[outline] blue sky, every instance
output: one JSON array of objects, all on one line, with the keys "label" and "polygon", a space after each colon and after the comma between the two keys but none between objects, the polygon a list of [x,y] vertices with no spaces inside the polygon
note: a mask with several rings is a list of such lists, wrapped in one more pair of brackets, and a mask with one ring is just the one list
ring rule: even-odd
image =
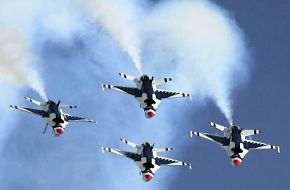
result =
[{"label": "blue sky", "polygon": [[[288,36],[290,31],[290,2],[268,0],[264,1],[213,1],[220,7],[228,11],[243,32],[247,49],[250,55],[249,78],[243,85],[236,84],[231,93],[235,121],[243,128],[257,128],[262,130],[263,134],[253,138],[256,140],[281,146],[281,154],[271,151],[253,151],[248,154],[240,168],[232,167],[226,153],[215,144],[198,138],[190,139],[188,130],[216,133],[207,123],[211,121],[227,125],[226,119],[212,99],[206,98],[195,99],[191,102],[186,99],[170,100],[162,102],[155,118],[148,121],[134,99],[120,93],[108,91],[102,92],[101,82],[124,85],[134,85],[116,75],[120,71],[137,76],[138,74],[129,56],[104,28],[97,22],[89,18],[82,12],[71,12],[68,1],[61,1],[58,8],[63,22],[58,22],[49,11],[39,15],[36,11],[20,11],[21,19],[15,21],[14,17],[9,17],[0,24],[11,22],[16,27],[22,27],[22,32],[27,36],[33,53],[37,59],[37,68],[42,77],[47,94],[51,99],[60,100],[65,104],[77,104],[79,109],[67,111],[71,114],[93,118],[98,121],[98,125],[83,123],[71,123],[63,136],[56,138],[51,135],[49,129],[46,135],[41,135],[45,123],[42,119],[22,112],[8,109],[9,104],[32,106],[22,98],[26,96],[39,99],[37,93],[25,87],[19,87],[5,80],[1,80],[0,106],[2,110],[0,128],[0,189],[10,190],[23,189],[73,189],[126,189],[130,188],[147,189],[186,189],[190,188],[207,189],[217,188],[230,189],[270,189],[287,187],[290,174],[287,166],[290,160],[288,148],[289,142],[287,135],[290,131],[289,114],[290,102],[288,101],[290,88],[288,77],[290,59],[288,55],[290,40]],[[109,146],[134,151],[119,141],[120,137],[140,143],[146,140],[154,142],[158,146],[174,147],[173,151],[162,155],[192,163],[192,170],[180,167],[164,167],[159,170],[151,183],[144,183],[139,175],[137,167],[129,160],[109,154],[101,154],[101,146]],[[172,74],[175,80],[181,73],[173,73],[171,68],[158,65],[150,68],[152,63],[144,63],[145,70],[160,77]],[[174,81],[161,87],[173,90],[184,90]],[[244,70],[234,70],[233,77],[243,77]],[[152,61],[151,50],[146,50],[144,60]],[[153,8],[163,1],[151,1]],[[29,7],[29,10],[38,10],[38,4],[34,8]],[[57,4],[51,3],[52,11]]]}]

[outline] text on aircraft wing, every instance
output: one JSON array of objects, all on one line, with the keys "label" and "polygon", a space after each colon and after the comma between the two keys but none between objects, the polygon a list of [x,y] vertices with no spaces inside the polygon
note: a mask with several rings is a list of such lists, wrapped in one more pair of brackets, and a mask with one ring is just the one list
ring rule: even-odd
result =
[{"label": "text on aircraft wing", "polygon": [[191,165],[192,164],[181,161],[168,158],[157,156],[153,159],[155,159],[155,163],[158,165],[176,165],[183,166],[187,166],[191,167]]},{"label": "text on aircraft wing", "polygon": [[119,86],[107,85],[103,84],[102,87],[105,88],[114,90],[126,93],[132,95],[136,97],[141,97],[142,95],[140,90],[136,88],[132,87],[125,87]]},{"label": "text on aircraft wing", "polygon": [[105,151],[109,152],[122,156],[129,158],[135,161],[140,161],[141,159],[140,155],[139,155],[136,153],[129,152],[116,149],[103,147],[102,148],[103,153]]},{"label": "text on aircraft wing", "polygon": [[225,137],[214,135],[206,133],[203,133],[192,131],[190,133],[192,138],[193,135],[202,137],[203,138],[216,142],[224,146],[227,145],[229,145],[229,139],[228,139]]},{"label": "text on aircraft wing", "polygon": [[156,90],[155,93],[157,98],[161,100],[161,99],[170,98],[176,98],[187,97],[191,98],[191,95],[187,93],[182,93],[173,91],[163,90]]},{"label": "text on aircraft wing", "polygon": [[18,106],[11,105],[8,107],[13,108],[23,111],[34,114],[38,115],[42,117],[48,117],[48,113],[42,110],[37,110],[35,109],[22,107]]},{"label": "text on aircraft wing", "polygon": [[74,116],[70,116],[72,115],[65,114],[65,118],[67,121],[82,122],[89,122],[98,123],[94,120],[85,118]]}]

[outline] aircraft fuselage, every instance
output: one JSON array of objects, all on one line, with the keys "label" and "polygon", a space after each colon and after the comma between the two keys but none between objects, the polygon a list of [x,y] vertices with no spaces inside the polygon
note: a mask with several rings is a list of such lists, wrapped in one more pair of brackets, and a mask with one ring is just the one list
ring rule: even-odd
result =
[{"label": "aircraft fuselage", "polygon": [[237,126],[235,125],[230,128],[229,140],[230,139],[229,145],[224,147],[232,161],[232,164],[236,166],[240,166],[242,162],[243,159],[248,152],[248,150],[244,148],[243,142],[245,139],[245,138],[241,133],[242,130]]},{"label": "aircraft fuselage", "polygon": [[140,85],[141,97],[136,97],[141,106],[144,110],[145,115],[147,118],[151,118],[155,116],[157,108],[161,101],[160,100],[156,98],[155,89],[156,91],[156,86],[152,83],[152,79],[150,79],[147,75],[143,75],[140,79],[141,87]]},{"label": "aircraft fuselage", "polygon": [[44,106],[44,109],[46,109],[49,115],[47,119],[48,124],[53,128],[53,132],[55,136],[58,136],[63,134],[68,123],[65,119],[64,116],[63,112],[58,106],[55,102],[50,100],[46,106]]},{"label": "aircraft fuselage", "polygon": [[155,158],[156,154],[153,150],[153,146],[152,146],[148,143],[144,143],[142,146],[142,152],[141,150],[140,160],[136,161],[135,162],[137,166],[138,166],[140,170],[140,174],[142,174],[143,180],[146,182],[151,181],[149,180],[153,179],[155,172],[161,167],[156,164],[155,165],[155,161],[154,156]]}]

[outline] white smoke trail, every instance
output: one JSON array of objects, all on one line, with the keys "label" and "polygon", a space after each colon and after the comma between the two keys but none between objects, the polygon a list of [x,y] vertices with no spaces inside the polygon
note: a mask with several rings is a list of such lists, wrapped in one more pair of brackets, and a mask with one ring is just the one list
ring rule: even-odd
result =
[{"label": "white smoke trail", "polygon": [[0,28],[0,73],[1,73],[0,77],[7,80],[12,82],[18,85],[28,86],[37,92],[38,92],[41,97],[45,100],[47,100],[47,96],[45,92],[41,78],[38,72],[35,68],[34,61],[27,46],[27,44],[25,40],[21,34],[15,30],[4,28]]},{"label": "white smoke trail", "polygon": [[90,4],[89,3],[88,9],[91,15],[105,28],[111,33],[113,37],[122,47],[124,51],[128,53],[140,74],[143,74],[141,62],[140,52],[141,40],[139,36],[138,27],[139,22],[138,17],[140,13],[137,7],[134,2],[135,1],[129,0],[97,0]]},{"label": "white smoke trail", "polygon": [[[175,82],[178,86],[185,90],[190,90],[196,98],[212,98],[223,113],[231,125],[233,121],[232,116],[233,112],[231,99],[233,87],[238,85],[244,81],[247,73],[248,65],[246,61],[247,55],[242,32],[229,14],[214,4],[207,1],[191,1],[172,1],[169,3],[164,3],[154,9],[144,25],[145,30],[142,36],[146,36],[146,47],[147,51],[146,55],[148,55],[146,62],[152,63],[152,69],[161,68],[167,68],[168,72],[176,75]],[[164,63],[164,60],[171,60],[171,62]]]}]

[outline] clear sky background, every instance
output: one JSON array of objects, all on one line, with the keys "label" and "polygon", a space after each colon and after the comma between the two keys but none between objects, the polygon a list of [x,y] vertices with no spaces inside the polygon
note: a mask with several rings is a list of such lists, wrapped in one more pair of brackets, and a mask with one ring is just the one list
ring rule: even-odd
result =
[{"label": "clear sky background", "polygon": [[[225,118],[213,101],[207,99],[190,101],[186,99],[170,100],[162,102],[155,118],[148,120],[133,98],[116,92],[107,91],[102,92],[101,82],[130,86],[134,85],[116,75],[119,71],[139,76],[129,57],[103,28],[98,23],[88,20],[84,23],[78,22],[83,13],[62,13],[59,18],[72,18],[59,23],[52,15],[68,9],[70,1],[62,1],[54,6],[49,18],[44,20],[27,11],[21,11],[21,6],[12,11],[19,13],[12,17],[6,17],[21,25],[33,17],[34,25],[25,26],[30,33],[29,38],[34,53],[38,60],[38,69],[42,76],[48,96],[55,101],[60,100],[65,104],[75,104],[79,108],[75,110],[67,110],[69,114],[92,118],[98,120],[98,125],[87,123],[70,123],[64,135],[58,138],[51,135],[51,129],[43,136],[42,131],[45,123],[41,118],[15,110],[8,110],[8,104],[34,106],[24,100],[24,96],[40,99],[35,92],[25,87],[20,87],[1,79],[0,107],[2,111],[0,115],[0,190],[53,190],[68,189],[72,190],[83,189],[91,190],[100,189],[108,190],[115,189],[198,189],[202,190],[215,189],[261,189],[288,188],[290,175],[289,166],[290,160],[289,145],[290,123],[290,84],[289,80],[290,60],[289,54],[290,46],[290,2],[286,0],[242,1],[211,1],[229,12],[243,32],[251,59],[249,80],[243,85],[235,87],[233,94],[234,119],[242,128],[261,129],[263,133],[252,138],[255,140],[281,146],[281,154],[271,151],[256,150],[249,153],[240,167],[232,167],[229,159],[224,151],[218,145],[199,138],[190,139],[189,130],[204,132],[218,133],[207,124],[209,120],[228,126]],[[134,151],[122,143],[118,138],[124,138],[139,143],[148,140],[161,147],[173,147],[175,150],[161,155],[193,163],[192,170],[180,167],[162,167],[150,183],[145,183],[138,174],[138,168],[129,160],[108,153],[102,155],[101,146],[107,146]],[[147,69],[150,73],[160,77],[168,76],[167,67],[162,67],[158,70]],[[184,90],[173,81],[161,87],[172,90]],[[152,8],[163,1],[151,1]],[[240,78],[239,70],[232,75]],[[180,73],[174,73],[174,78],[178,77]],[[63,24],[70,20],[69,24]]]}]

